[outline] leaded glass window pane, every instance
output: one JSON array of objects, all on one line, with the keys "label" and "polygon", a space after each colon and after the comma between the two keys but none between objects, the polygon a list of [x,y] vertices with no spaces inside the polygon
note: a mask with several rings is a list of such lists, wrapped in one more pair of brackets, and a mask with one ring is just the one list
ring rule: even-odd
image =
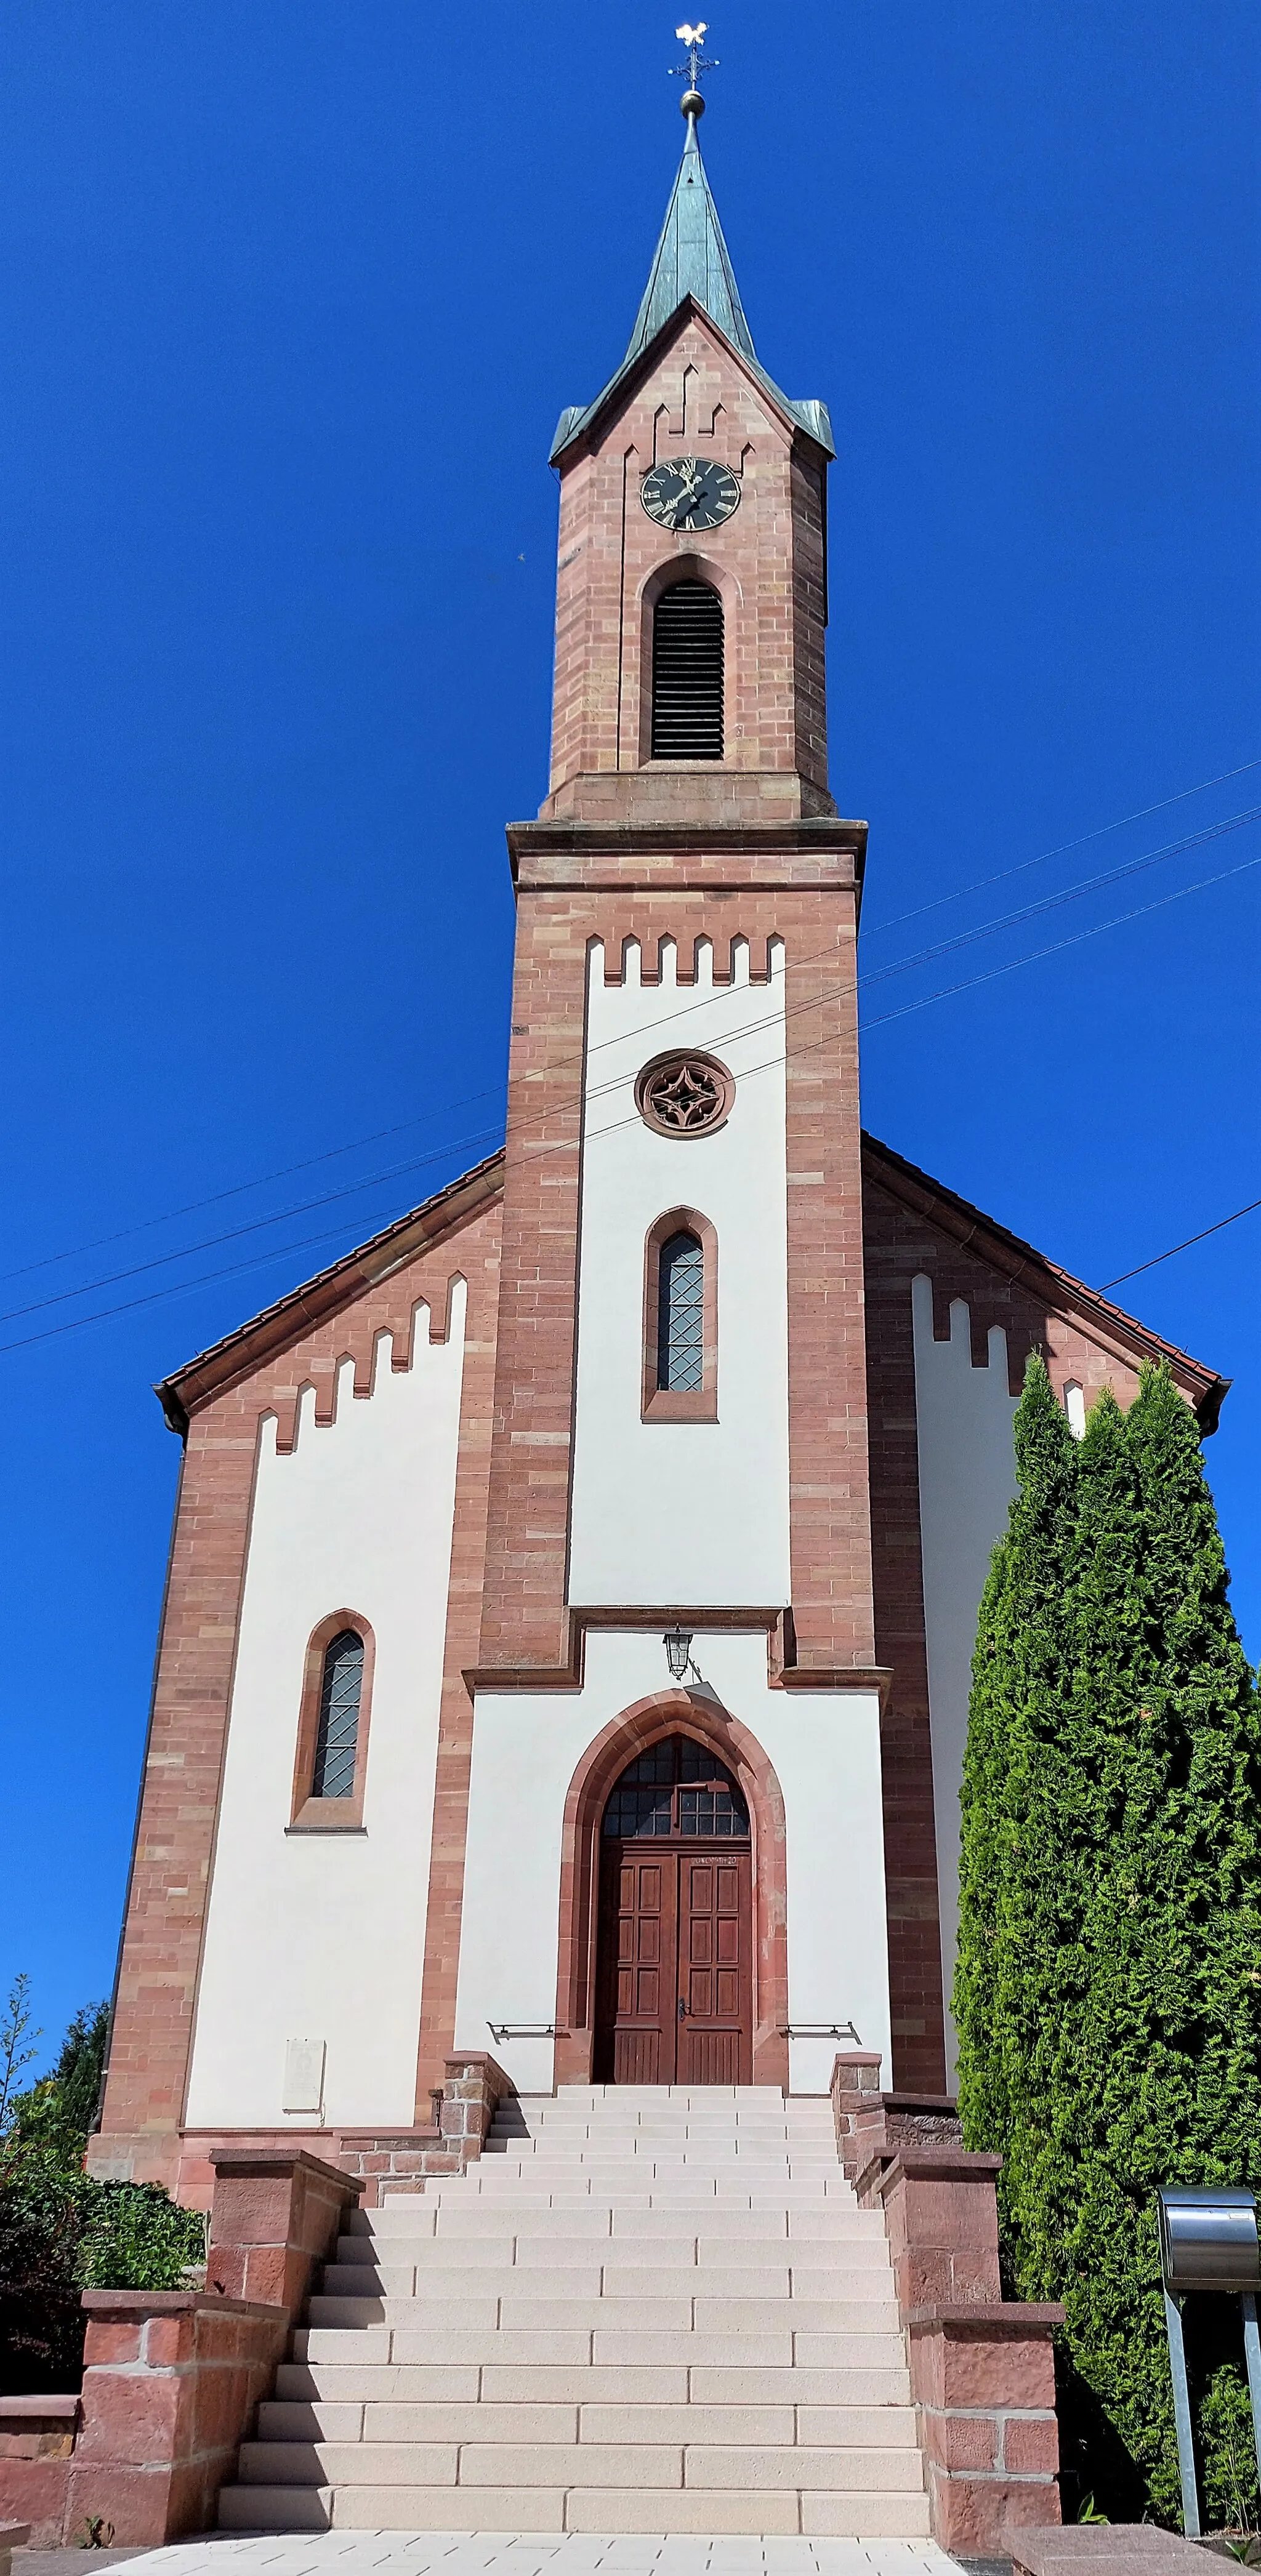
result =
[{"label": "leaded glass window pane", "polygon": [[668,1838],[729,1839],[749,1836],[749,1814],[739,1788],[717,1756],[691,1738],[677,1736],[659,1742],[628,1765],[611,1791],[604,1813],[602,1833],[611,1838],[644,1840]]},{"label": "leaded glass window pane", "polygon": [[330,1641],[325,1656],[311,1795],[318,1798],[344,1798],[353,1795],[364,1661],[364,1642],[354,1631],[343,1630]]},{"label": "leaded glass window pane", "polygon": [[668,1239],[661,1249],[659,1270],[658,1387],[671,1391],[698,1391],[702,1388],[704,1351],[703,1332],[704,1286],[702,1245],[691,1232],[680,1232]]}]

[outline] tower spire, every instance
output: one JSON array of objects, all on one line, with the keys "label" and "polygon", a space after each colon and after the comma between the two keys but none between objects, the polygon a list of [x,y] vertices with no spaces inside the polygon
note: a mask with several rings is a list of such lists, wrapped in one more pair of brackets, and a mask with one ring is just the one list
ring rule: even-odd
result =
[{"label": "tower spire", "polygon": [[700,49],[708,22],[681,25],[675,32],[688,49],[689,61],[671,73],[688,81],[680,104],[687,126],[683,156],[624,363],[632,361],[690,293],[729,339],[749,360],[757,357],[700,152],[698,125],[706,103],[699,86],[701,74],[717,66],[716,58],[704,58]]},{"label": "tower spire", "polygon": [[690,297],[748,363],[772,399],[829,456],[835,452],[826,407],[818,402],[791,402],[760,367],[700,151],[698,125],[706,103],[699,84],[703,74],[719,65],[700,51],[708,22],[681,24],[675,32],[688,50],[687,63],[673,67],[671,75],[687,82],[680,104],[687,128],[682,158],[630,340],[622,362],[593,403],[568,406],[561,414],[551,449],[551,461],[558,464],[588,429],[645,351]]}]

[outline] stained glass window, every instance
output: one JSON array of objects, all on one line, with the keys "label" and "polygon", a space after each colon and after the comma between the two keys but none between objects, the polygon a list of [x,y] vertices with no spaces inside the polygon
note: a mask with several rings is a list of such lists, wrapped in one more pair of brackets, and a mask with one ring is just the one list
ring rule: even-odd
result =
[{"label": "stained glass window", "polygon": [[325,1655],[311,1795],[317,1798],[345,1798],[353,1795],[364,1663],[364,1640],[354,1630],[342,1630],[329,1642]]},{"label": "stained glass window", "polygon": [[704,1257],[700,1240],[690,1232],[679,1231],[662,1246],[659,1263],[658,1386],[668,1391],[697,1391],[702,1388],[704,1360]]}]

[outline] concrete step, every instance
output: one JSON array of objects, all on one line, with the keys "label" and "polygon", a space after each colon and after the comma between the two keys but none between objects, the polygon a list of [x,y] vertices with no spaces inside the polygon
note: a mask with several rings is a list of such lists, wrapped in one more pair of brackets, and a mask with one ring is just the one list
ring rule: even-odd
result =
[{"label": "concrete step", "polygon": [[363,2329],[374,2325],[410,2337],[476,2330],[483,2334],[648,2334],[654,2325],[683,2334],[760,2334],[781,2329],[786,2334],[868,2334],[897,2327],[897,2300],[888,2286],[882,2299],[872,2285],[872,2295],[821,2301],[814,2298],[691,2298],[685,2293],[667,2296],[658,2286],[643,2298],[602,2298],[597,2289],[583,2298],[523,2298],[515,2293],[498,2298],[311,2298],[308,2307],[313,2329]]},{"label": "concrete step", "polygon": [[464,2249],[431,2247],[419,2262],[372,2265],[328,2264],[321,2298],[385,2300],[390,2309],[400,2299],[450,2298],[465,2282],[475,2296],[538,2296],[546,2284],[549,2295],[567,2298],[708,2296],[842,2300],[889,2294],[888,2262],[788,2261],[786,2244],[781,2261],[731,2264],[731,2248],[726,2248],[727,2265],[666,2254],[656,2258],[651,2247],[621,2245],[614,2259],[592,2260],[592,2246],[559,2248],[554,2259],[529,2244],[514,2263],[512,2249],[476,2241],[476,2259],[468,2263],[435,2259]]},{"label": "concrete step", "polygon": [[742,2490],[844,2493],[849,2490],[922,2493],[924,2470],[915,2445],[823,2447],[785,2442],[767,2444],[652,2441],[538,2441],[525,2440],[288,2442],[254,2441],[241,2446],[239,2480],[246,2485],[351,2486],[502,2486],[699,2487],[727,2494]]},{"label": "concrete step", "polygon": [[587,2404],[697,2403],[846,2408],[902,2408],[909,2404],[909,2380],[904,2360],[884,2367],[861,2361],[849,2367],[811,2368],[789,2363],[782,2367],[683,2365],[517,2364],[490,2361],[475,2365],[351,2361],[342,2362],[285,2362],[278,2369],[275,2402],[349,2404],[477,2402]]},{"label": "concrete step", "polygon": [[256,2450],[285,2445],[416,2443],[561,2443],[672,2444],[915,2448],[915,2418],[910,2406],[826,2407],[724,2402],[569,2402],[451,2401],[432,2398],[424,2401],[267,2401],[260,2407]]},{"label": "concrete step", "polygon": [[630,2365],[741,2368],[898,2368],[906,2365],[902,2334],[893,2330],[862,2333],[794,2332],[786,2327],[734,2333],[656,2327],[647,2332],[609,2326],[527,2332],[502,2328],[490,2335],[485,2327],[446,2328],[430,2325],[420,2331],[377,2329],[367,2352],[368,2333],[313,2329],[294,2331],[294,2359],[317,2363],[388,2362],[434,2366]]},{"label": "concrete step", "polygon": [[531,2533],[654,2534],[804,2534],[821,2537],[920,2539],[929,2533],[927,2496],[851,2490],[843,2495],[788,2492],[720,2494],[700,2489],[635,2490],[409,2487],[324,2488],[241,2486],[223,2490],[220,2501],[220,2527],[241,2532],[296,2533],[329,2530]]}]

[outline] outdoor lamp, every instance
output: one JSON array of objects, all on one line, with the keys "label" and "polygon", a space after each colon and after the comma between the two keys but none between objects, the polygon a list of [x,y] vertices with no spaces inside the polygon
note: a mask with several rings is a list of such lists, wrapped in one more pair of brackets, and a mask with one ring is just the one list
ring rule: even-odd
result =
[{"label": "outdoor lamp", "polygon": [[663,1635],[670,1674],[675,1680],[681,1680],[689,1669],[693,1633],[684,1629],[681,1625],[677,1625]]}]

